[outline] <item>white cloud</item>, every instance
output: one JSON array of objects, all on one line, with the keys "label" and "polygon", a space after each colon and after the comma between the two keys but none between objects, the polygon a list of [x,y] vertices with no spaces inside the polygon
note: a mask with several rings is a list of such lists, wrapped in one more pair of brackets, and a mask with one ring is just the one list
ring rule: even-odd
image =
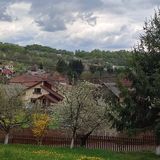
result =
[{"label": "white cloud", "polygon": [[21,2],[18,3],[10,4],[7,8],[5,12],[5,14],[6,14],[12,18],[13,20],[22,19],[28,16],[28,14],[31,9],[31,3]]},{"label": "white cloud", "polygon": [[160,4],[160,1],[156,0],[129,0],[115,0],[117,1],[109,0],[92,0],[92,4],[90,0],[69,0],[71,1],[61,0],[62,1],[56,0],[13,0],[12,2],[7,0],[2,2],[0,8],[4,8],[0,12],[0,41],[10,42],[17,43],[25,45],[35,43],[43,44],[48,46],[71,50],[80,49],[90,50],[95,48],[106,49],[126,49],[130,48],[135,44],[138,39],[139,32],[142,32],[142,27],[144,23],[145,18],[150,17],[154,12],[156,5]]},{"label": "white cloud", "polygon": [[33,16],[32,18],[29,14],[31,8],[31,4],[29,3],[22,2],[20,3],[16,3],[8,5],[8,6],[6,9],[5,14],[6,14],[12,18],[12,21],[0,21],[0,39],[1,41],[5,41],[18,43],[22,44],[27,42],[24,41],[28,40],[27,41],[34,38],[34,36],[38,33],[39,29],[34,21]]}]

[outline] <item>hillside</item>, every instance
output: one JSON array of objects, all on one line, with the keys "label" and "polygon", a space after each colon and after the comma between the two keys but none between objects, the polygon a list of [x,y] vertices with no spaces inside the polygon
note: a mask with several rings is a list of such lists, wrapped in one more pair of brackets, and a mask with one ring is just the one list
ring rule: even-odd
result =
[{"label": "hillside", "polygon": [[116,51],[108,51],[94,50],[90,52],[82,51],[78,50],[74,52],[69,51],[65,50],[60,50],[49,47],[39,45],[35,44],[26,46],[21,46],[13,44],[7,43],[0,43],[0,57],[1,63],[4,61],[13,61],[17,63],[21,68],[29,66],[36,64],[39,65],[43,65],[46,69],[51,70],[55,70],[55,67],[57,62],[59,58],[63,58],[67,62],[72,59],[75,58],[81,59],[84,63],[95,64],[109,64],[121,66],[126,66],[131,58],[131,52],[125,51],[126,50]]}]

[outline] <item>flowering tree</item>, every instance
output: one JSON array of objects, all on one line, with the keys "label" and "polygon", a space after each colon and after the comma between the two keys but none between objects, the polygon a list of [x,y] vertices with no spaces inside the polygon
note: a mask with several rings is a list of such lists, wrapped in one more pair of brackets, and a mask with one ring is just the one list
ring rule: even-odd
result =
[{"label": "flowering tree", "polygon": [[21,99],[21,94],[23,89],[22,86],[18,85],[0,85],[0,130],[2,130],[5,134],[5,139],[4,144],[8,144],[9,136],[11,129],[18,127],[19,127],[25,124],[29,121],[30,111],[26,108]]},{"label": "flowering tree", "polygon": [[60,90],[62,91],[64,90],[63,95],[64,97],[63,101],[58,103],[56,109],[53,111],[58,115],[58,119],[60,123],[61,127],[67,128],[71,130],[72,135],[72,139],[71,143],[70,148],[74,148],[74,142],[77,134],[78,134],[82,135],[81,140],[81,146],[85,146],[87,138],[88,138],[90,134],[92,134],[95,129],[100,128],[98,127],[109,125],[108,118],[108,114],[112,114],[109,108],[109,105],[104,102],[102,95],[100,92],[100,89],[96,86],[95,85],[88,82],[82,82],[73,87],[67,88],[67,92],[63,89]]}]

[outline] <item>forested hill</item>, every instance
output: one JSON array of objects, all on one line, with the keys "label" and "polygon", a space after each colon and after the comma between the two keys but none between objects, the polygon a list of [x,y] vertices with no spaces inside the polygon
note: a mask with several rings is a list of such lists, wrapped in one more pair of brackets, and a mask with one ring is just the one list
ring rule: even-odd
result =
[{"label": "forested hill", "polygon": [[94,50],[90,52],[82,51],[78,50],[74,52],[69,51],[65,50],[60,50],[49,47],[38,45],[37,44],[29,45],[25,46],[25,47],[13,44],[7,43],[0,43],[0,59],[1,61],[5,60],[10,61],[15,61],[26,65],[37,64],[43,64],[43,66],[49,69],[53,68],[54,69],[59,58],[62,57],[65,61],[69,61],[70,59],[77,58],[81,59],[83,61],[90,63],[107,63],[115,65],[124,66],[126,66],[128,61],[131,57],[131,53],[128,51],[123,50],[119,51],[108,51]]}]

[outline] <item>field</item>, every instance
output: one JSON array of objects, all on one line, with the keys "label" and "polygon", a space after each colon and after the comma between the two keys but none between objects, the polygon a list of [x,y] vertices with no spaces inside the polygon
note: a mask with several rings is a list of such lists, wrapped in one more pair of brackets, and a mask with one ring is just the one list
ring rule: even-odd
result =
[{"label": "field", "polygon": [[92,150],[79,148],[71,150],[68,148],[57,148],[42,146],[21,145],[9,145],[3,146],[5,145],[0,145],[0,160],[156,160],[160,159],[160,157],[156,156],[152,153],[144,152],[146,153],[118,153],[102,150]]}]

